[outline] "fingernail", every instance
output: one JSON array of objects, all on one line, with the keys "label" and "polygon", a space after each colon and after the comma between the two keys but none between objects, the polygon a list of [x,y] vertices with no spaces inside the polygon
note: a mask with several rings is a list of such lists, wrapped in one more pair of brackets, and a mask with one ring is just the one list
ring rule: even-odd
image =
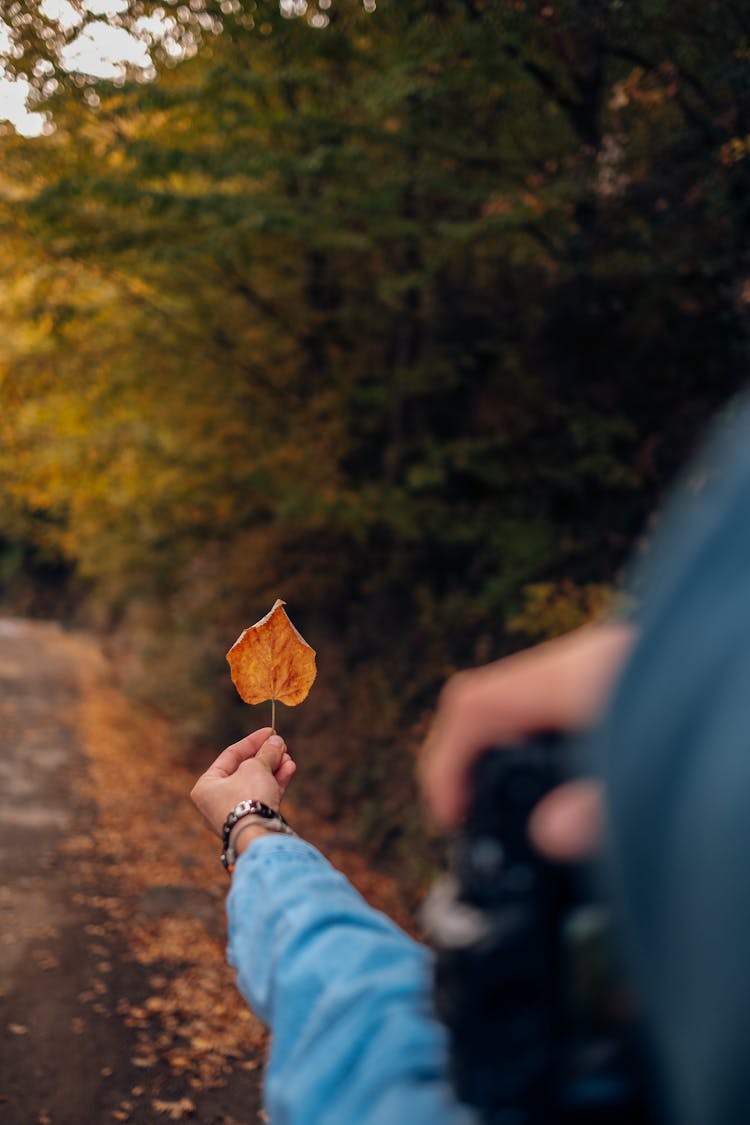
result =
[{"label": "fingernail", "polygon": [[275,734],[267,739],[267,744],[274,746],[279,748],[284,746],[284,741],[279,735]]}]

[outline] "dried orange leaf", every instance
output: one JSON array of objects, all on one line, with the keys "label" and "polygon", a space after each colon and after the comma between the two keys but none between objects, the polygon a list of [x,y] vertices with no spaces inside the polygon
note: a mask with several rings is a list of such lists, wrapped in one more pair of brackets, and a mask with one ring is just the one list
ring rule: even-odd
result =
[{"label": "dried orange leaf", "polygon": [[269,613],[254,625],[244,630],[227,654],[233,682],[243,700],[253,705],[270,699],[280,701],[289,706],[297,705],[305,699],[316,676],[315,651],[302,637],[291,622],[284,608],[285,602],[277,600]]}]

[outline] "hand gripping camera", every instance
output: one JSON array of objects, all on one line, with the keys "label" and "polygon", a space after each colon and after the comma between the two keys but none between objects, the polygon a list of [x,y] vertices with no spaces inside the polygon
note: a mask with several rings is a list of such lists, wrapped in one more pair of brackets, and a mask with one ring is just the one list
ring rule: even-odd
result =
[{"label": "hand gripping camera", "polygon": [[459,1099],[477,1110],[482,1121],[489,1125],[651,1125],[655,1120],[647,1104],[645,1073],[630,996],[619,972],[607,909],[590,869],[546,861],[532,848],[527,835],[528,815],[540,798],[562,780],[560,740],[550,736],[519,746],[489,751],[477,763],[466,824],[454,843],[449,873],[435,884],[425,905],[424,920],[436,951],[435,997],[437,1009],[450,1032],[452,1077]]}]

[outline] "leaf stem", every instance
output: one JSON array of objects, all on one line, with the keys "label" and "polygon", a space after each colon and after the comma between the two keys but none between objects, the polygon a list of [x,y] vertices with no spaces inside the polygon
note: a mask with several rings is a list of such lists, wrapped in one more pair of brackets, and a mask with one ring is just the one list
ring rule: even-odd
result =
[{"label": "leaf stem", "polygon": [[273,697],[271,701],[272,705],[271,724],[274,734],[276,730],[275,722],[276,701]]}]

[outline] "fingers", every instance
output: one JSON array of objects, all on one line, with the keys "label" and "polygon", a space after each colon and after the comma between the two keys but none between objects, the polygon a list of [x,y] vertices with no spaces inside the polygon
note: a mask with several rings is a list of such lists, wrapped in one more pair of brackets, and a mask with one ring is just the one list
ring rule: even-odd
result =
[{"label": "fingers", "polygon": [[420,772],[425,799],[434,819],[442,828],[456,828],[463,814],[468,796],[468,781],[471,765],[479,753],[491,747],[515,742],[522,736],[558,726],[557,688],[554,668],[549,668],[539,651],[537,668],[528,666],[521,656],[509,658],[475,671],[457,675],[447,684],[441,695],[434,725],[426,744]]},{"label": "fingers", "polygon": [[423,790],[427,805],[439,826],[455,827],[460,819],[466,800],[466,781],[469,765],[479,751],[512,737],[513,718],[507,706],[503,706],[503,683],[501,677],[489,695],[484,689],[482,673],[457,676],[447,684],[441,696],[435,721],[426,745],[420,769]]},{"label": "fingers", "polygon": [[271,772],[275,774],[281,764],[283,757],[286,752],[286,746],[283,739],[279,735],[274,733],[266,739],[258,751],[256,756],[257,760],[265,765]]},{"label": "fingers", "polygon": [[634,628],[621,622],[590,626],[471,672],[460,673],[448,682],[441,696],[432,729],[426,743],[420,765],[420,776],[426,804],[439,827],[456,829],[466,808],[471,763],[483,750],[544,731],[581,729],[592,722],[604,706],[612,684],[634,640]]},{"label": "fingers", "polygon": [[295,771],[296,767],[286,749],[283,739],[273,734],[270,728],[263,728],[225,750],[210,769],[199,778],[191,793],[192,800],[214,831],[220,835],[228,812],[242,800],[255,799],[277,810],[284,791]]},{"label": "fingers", "polygon": [[206,776],[217,777],[227,777],[232,775],[246,759],[256,756],[265,742],[274,733],[271,727],[265,727],[258,730],[226,748],[217,758],[206,772]]},{"label": "fingers", "polygon": [[529,834],[532,842],[542,854],[556,861],[573,862],[585,859],[594,853],[601,841],[603,832],[603,796],[600,783],[588,780],[581,780],[561,785],[545,796],[533,811],[529,823]]},{"label": "fingers", "polygon": [[275,779],[283,794],[296,771],[297,765],[286,752],[275,774]]}]

